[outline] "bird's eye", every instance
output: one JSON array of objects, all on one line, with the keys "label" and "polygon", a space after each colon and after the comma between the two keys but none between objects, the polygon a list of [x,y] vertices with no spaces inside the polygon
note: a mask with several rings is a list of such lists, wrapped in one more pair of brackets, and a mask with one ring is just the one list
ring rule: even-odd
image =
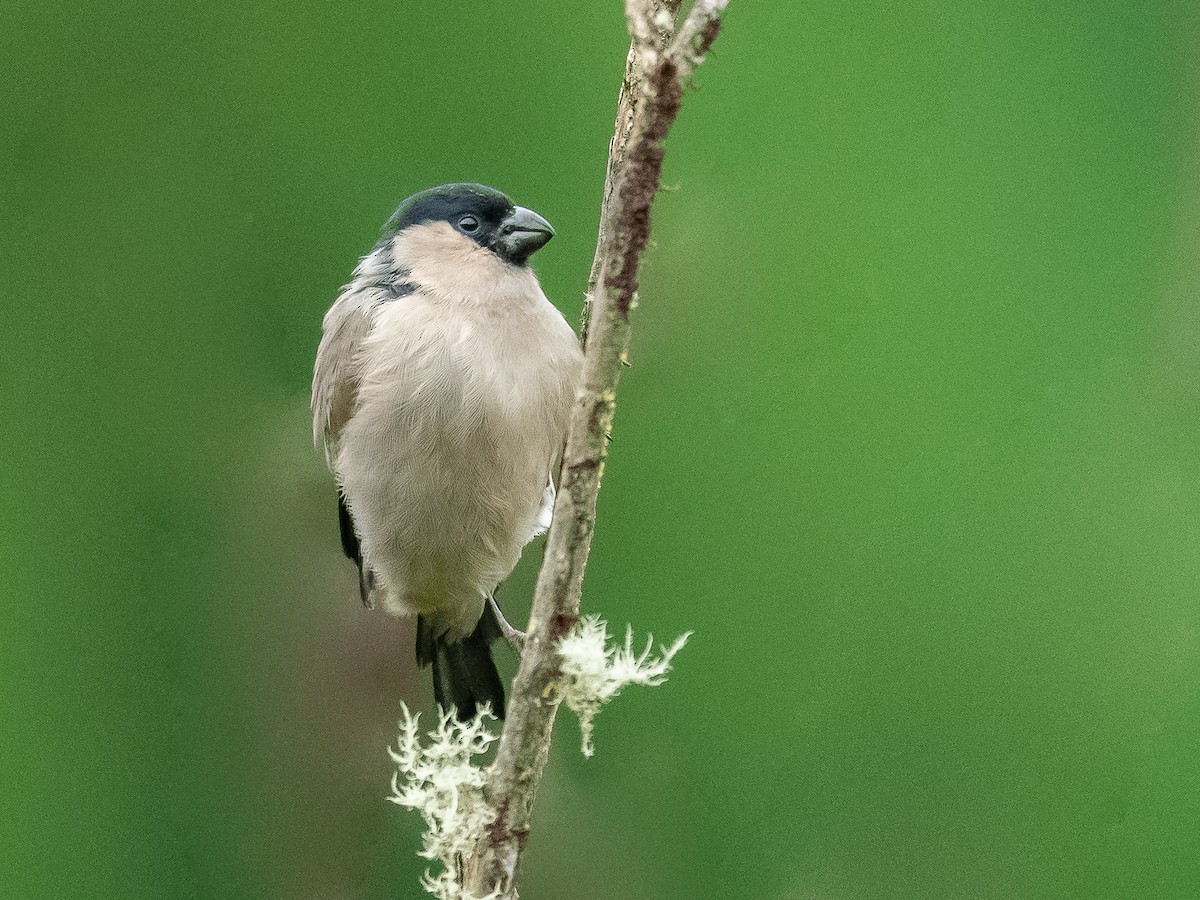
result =
[{"label": "bird's eye", "polygon": [[458,222],[458,227],[465,232],[473,232],[477,230],[479,226],[479,223],[476,217],[471,215],[467,215],[460,218]]}]

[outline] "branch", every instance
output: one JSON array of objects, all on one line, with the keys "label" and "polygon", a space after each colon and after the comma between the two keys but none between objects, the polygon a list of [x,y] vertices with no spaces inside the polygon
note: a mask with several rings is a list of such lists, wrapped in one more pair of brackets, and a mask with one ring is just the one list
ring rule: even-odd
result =
[{"label": "branch", "polygon": [[680,0],[626,0],[626,13],[632,40],[620,97],[615,131],[610,150],[597,249],[584,312],[585,358],[581,385],[573,408],[553,518],[535,594],[528,631],[497,756],[490,775],[487,797],[498,816],[473,856],[464,862],[465,886],[478,897],[498,888],[501,898],[516,898],[515,873],[529,830],[531,807],[547,759],[558,700],[554,686],[561,674],[558,644],[577,621],[583,574],[594,528],[595,509],[615,407],[616,392],[630,339],[630,313],[637,303],[638,266],[650,234],[650,210],[660,185],[665,140],[677,116],[687,82],[717,36],[728,0],[698,0],[678,29],[673,28]]},{"label": "branch", "polygon": [[594,295],[601,273],[610,241],[612,204],[619,171],[626,158],[626,148],[633,130],[636,100],[644,94],[643,84],[646,72],[644,61],[645,54],[637,51],[647,44],[657,53],[665,49],[674,35],[674,26],[681,0],[652,0],[648,15],[641,20],[650,32],[639,37],[634,25],[630,24],[631,38],[624,77],[618,98],[614,135],[610,142],[605,182],[602,198],[597,245],[587,285],[581,320],[581,339],[586,343]]}]

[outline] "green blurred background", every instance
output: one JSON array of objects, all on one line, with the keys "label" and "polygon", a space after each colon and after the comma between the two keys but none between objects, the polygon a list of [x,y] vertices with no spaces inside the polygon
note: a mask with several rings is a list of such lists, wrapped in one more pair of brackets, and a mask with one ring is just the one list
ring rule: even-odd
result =
[{"label": "green blurred background", "polygon": [[[581,758],[575,721],[562,716],[525,864],[522,896],[537,898],[1195,898],[1200,893],[1200,12],[1195,3],[735,3],[672,136],[619,413],[585,593],[585,608],[664,638],[695,630],[666,687],[629,691],[597,720],[597,758]],[[9,2],[0,34],[0,368],[4,398],[0,891],[3,898],[376,898],[417,896],[417,821],[385,800],[400,699],[430,709],[428,676],[413,669],[410,626],[360,608],[352,566],[340,557],[331,481],[309,440],[307,390],[321,316],[398,201],[423,187],[464,178],[496,185],[554,221],[560,235],[536,260],[546,290],[574,322],[592,253],[603,167],[626,44],[620,3],[68,3]],[[521,617],[538,563],[534,547],[501,596]]]}]

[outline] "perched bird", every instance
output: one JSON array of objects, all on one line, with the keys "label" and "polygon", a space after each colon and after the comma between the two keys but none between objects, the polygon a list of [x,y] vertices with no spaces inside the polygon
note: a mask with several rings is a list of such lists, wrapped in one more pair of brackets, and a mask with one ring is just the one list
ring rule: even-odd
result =
[{"label": "perched bird", "polygon": [[583,361],[576,333],[543,293],[528,260],[555,235],[548,221],[490,187],[464,183],[431,188],[405,200],[386,224],[381,238],[359,264],[324,319],[313,379],[314,442],[322,439],[339,488],[339,517],[343,550],[358,566],[362,601],[398,616],[417,616],[416,655],[422,666],[432,664],[436,702],[468,719],[485,700],[502,717],[505,693],[489,649],[496,637],[520,635],[501,616],[492,592],[514,569],[525,544],[548,528],[555,491],[553,482]]}]

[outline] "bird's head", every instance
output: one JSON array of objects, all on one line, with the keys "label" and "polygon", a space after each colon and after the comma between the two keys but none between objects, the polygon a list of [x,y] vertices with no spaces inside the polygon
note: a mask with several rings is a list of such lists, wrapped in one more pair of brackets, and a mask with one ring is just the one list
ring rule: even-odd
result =
[{"label": "bird's head", "polygon": [[441,239],[491,251],[505,262],[517,266],[526,266],[531,255],[546,244],[554,235],[554,229],[544,218],[531,210],[517,206],[502,192],[479,184],[457,183],[432,188],[413,195],[404,201],[385,225],[385,239],[418,229],[435,231]]}]

